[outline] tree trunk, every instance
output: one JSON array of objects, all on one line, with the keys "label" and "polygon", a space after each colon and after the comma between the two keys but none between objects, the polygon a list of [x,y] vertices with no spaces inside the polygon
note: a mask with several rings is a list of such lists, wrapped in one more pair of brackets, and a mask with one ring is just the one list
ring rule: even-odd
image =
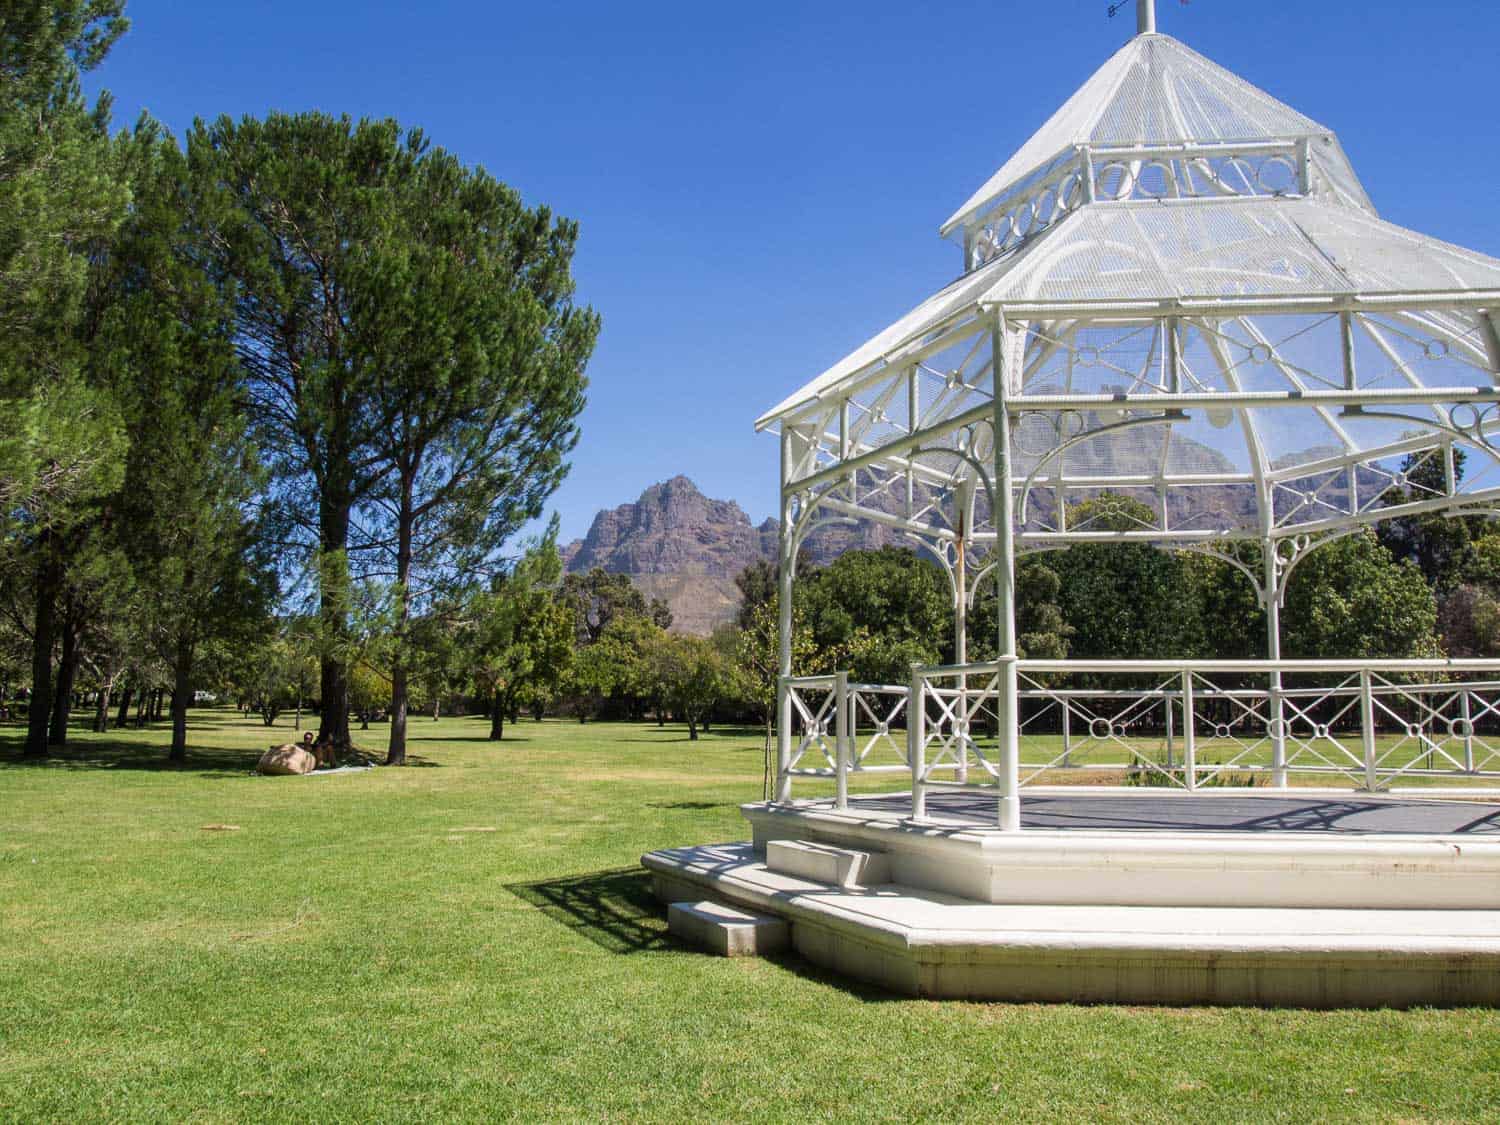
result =
[{"label": "tree trunk", "polygon": [[[350,580],[346,556],[352,500],[349,482],[326,480],[320,500],[319,517],[320,548],[324,556],[320,563],[319,613],[325,648],[320,660],[320,686],[321,704],[318,740],[327,739],[338,753],[351,747],[349,721],[349,682],[348,669],[341,647],[348,638],[348,612]],[[338,449],[330,449],[328,455],[337,464]]]},{"label": "tree trunk", "polygon": [[438,721],[440,714],[440,698],[439,694],[435,692],[434,694],[432,708],[432,720]]},{"label": "tree trunk", "polygon": [[152,707],[151,722],[158,722],[162,718],[166,689],[158,687],[155,691],[152,698]]},{"label": "tree trunk", "polygon": [[294,730],[300,731],[301,727],[301,719],[303,696],[300,677],[299,678],[296,699],[296,703],[294,723]]},{"label": "tree trunk", "polygon": [[28,706],[28,732],[23,754],[29,758],[45,758],[48,754],[48,728],[52,707],[52,654],[56,631],[56,609],[62,577],[61,561],[57,558],[50,533],[43,531],[40,544],[41,558],[38,566],[36,580],[34,625],[32,643],[32,691]]},{"label": "tree trunk", "polygon": [[143,687],[139,694],[135,718],[135,725],[138,730],[146,725],[151,690]]},{"label": "tree trunk", "polygon": [[116,728],[123,728],[127,723],[134,690],[134,686],[128,683],[122,690],[117,712],[115,724]]},{"label": "tree trunk", "polygon": [[409,585],[413,560],[413,496],[415,464],[410,471],[402,471],[397,522],[396,584],[397,608],[396,633],[397,643],[392,668],[391,725],[386,765],[404,765],[406,761],[407,714],[408,706],[407,631],[410,614],[410,598]]},{"label": "tree trunk", "polygon": [[187,714],[192,692],[191,677],[194,647],[190,639],[179,637],[174,658],[174,678],[171,701],[172,736],[168,759],[173,764],[184,764],[186,760]]},{"label": "tree trunk", "polygon": [[97,695],[93,729],[95,733],[105,733],[108,728],[108,715],[113,687],[118,674],[112,667],[106,666],[99,691]]},{"label": "tree trunk", "polygon": [[48,735],[49,745],[61,747],[66,745],[68,728],[73,700],[73,692],[79,658],[79,644],[81,628],[75,617],[73,609],[70,605],[65,611],[61,628],[61,656],[58,667],[56,689],[54,695]]},{"label": "tree trunk", "polygon": [[408,682],[408,671],[399,657],[392,665],[392,698],[390,718],[391,728],[386,765],[405,765],[407,756]]},{"label": "tree trunk", "polygon": [[687,718],[689,727],[689,739],[694,741],[698,740],[699,735],[696,717],[692,712],[688,712]]},{"label": "tree trunk", "polygon": [[491,708],[491,727],[488,739],[497,741],[503,739],[505,711],[501,693],[497,691],[493,694]]}]

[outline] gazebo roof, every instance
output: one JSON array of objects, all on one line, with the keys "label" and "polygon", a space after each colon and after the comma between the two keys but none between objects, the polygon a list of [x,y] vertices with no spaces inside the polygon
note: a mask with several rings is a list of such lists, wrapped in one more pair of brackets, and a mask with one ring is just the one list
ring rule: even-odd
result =
[{"label": "gazebo roof", "polygon": [[1329,178],[1335,199],[1374,212],[1333,132],[1166,34],[1136,35],[1098,69],[999,170],[944,223],[941,233],[946,236],[995,199],[1058,159],[1086,145],[1104,155],[1110,148],[1295,140],[1305,138],[1316,141],[1315,151]]},{"label": "gazebo roof", "polygon": [[760,430],[780,423],[786,435],[783,487],[812,509],[882,521],[924,541],[954,534],[957,520],[976,543],[996,534],[972,484],[1001,470],[994,420],[1005,414],[1018,534],[1035,546],[1086,536],[1080,504],[1104,490],[1126,495],[1152,512],[1151,523],[1132,533],[1164,543],[1337,531],[1394,514],[1500,502],[1500,261],[1381,221],[1332,132],[1167,36],[1147,31],[1116,52],[942,228],[963,245],[964,274],[756,420]]}]

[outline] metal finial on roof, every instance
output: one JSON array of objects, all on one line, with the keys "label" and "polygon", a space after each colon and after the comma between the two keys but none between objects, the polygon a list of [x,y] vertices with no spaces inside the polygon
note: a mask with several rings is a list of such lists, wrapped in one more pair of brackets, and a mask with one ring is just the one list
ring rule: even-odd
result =
[{"label": "metal finial on roof", "polygon": [[1137,16],[1137,34],[1156,33],[1155,8],[1155,0],[1136,0]]}]

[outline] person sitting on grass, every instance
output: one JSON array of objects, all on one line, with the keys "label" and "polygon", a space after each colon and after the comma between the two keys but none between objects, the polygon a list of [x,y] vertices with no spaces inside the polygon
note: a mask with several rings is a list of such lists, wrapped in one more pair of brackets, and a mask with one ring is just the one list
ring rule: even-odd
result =
[{"label": "person sitting on grass", "polygon": [[325,734],[319,737],[313,745],[312,749],[316,760],[316,768],[333,768],[337,764],[335,756],[335,745],[331,736]]},{"label": "person sitting on grass", "polygon": [[320,738],[315,741],[313,732],[307,730],[302,737],[301,747],[312,754],[315,760],[315,768],[322,768],[326,765],[331,767],[335,764],[333,744],[331,738],[326,737]]}]

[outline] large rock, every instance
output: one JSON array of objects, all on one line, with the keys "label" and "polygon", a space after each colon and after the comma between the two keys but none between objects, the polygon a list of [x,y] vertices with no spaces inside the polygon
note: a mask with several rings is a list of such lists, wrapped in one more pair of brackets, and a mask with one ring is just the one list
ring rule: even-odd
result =
[{"label": "large rock", "polygon": [[316,766],[316,758],[309,751],[295,744],[285,744],[271,747],[260,758],[257,768],[259,773],[271,775],[304,775],[312,772]]}]

